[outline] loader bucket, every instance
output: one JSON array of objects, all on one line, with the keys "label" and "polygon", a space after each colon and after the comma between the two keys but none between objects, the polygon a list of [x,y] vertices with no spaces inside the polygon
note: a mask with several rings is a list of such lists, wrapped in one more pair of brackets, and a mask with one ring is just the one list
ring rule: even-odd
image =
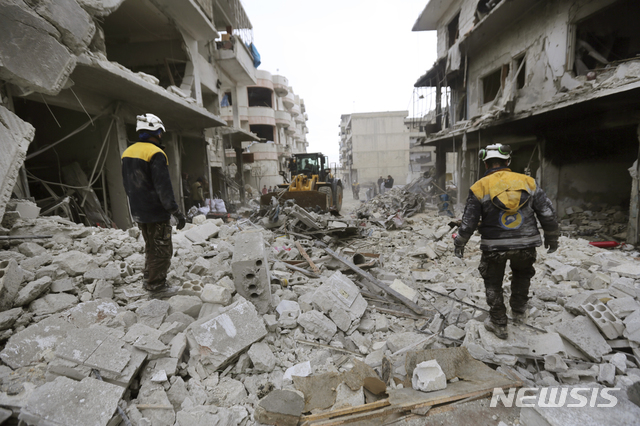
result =
[{"label": "loader bucket", "polygon": [[315,191],[294,191],[296,192],[287,191],[285,192],[273,192],[260,196],[260,205],[270,205],[272,197],[276,197],[282,205],[287,200],[295,200],[296,204],[304,208],[314,208],[318,205],[324,211],[328,211],[330,207],[330,200],[326,193]]}]

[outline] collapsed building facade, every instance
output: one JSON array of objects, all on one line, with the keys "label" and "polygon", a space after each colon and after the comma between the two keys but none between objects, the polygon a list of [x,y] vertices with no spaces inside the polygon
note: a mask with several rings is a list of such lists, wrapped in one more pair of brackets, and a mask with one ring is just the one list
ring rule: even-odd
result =
[{"label": "collapsed building facade", "polygon": [[[267,141],[243,124],[237,110],[228,117],[221,105],[225,92],[260,84],[256,68],[259,64],[259,55],[253,44],[251,23],[239,1],[187,0],[40,1],[32,2],[14,0],[0,4],[0,61],[2,189],[0,197],[0,216],[10,197],[35,199],[43,214],[57,214],[88,225],[130,227],[131,223],[127,199],[121,182],[120,157],[130,141],[136,141],[135,116],[147,112],[157,114],[164,122],[167,132],[164,139],[175,196],[182,208],[186,207],[181,178],[187,172],[191,182],[202,175],[210,185],[204,191],[231,201],[244,199],[244,173],[230,175],[227,170],[235,151],[240,152],[252,141]],[[235,170],[244,170],[241,154]]]},{"label": "collapsed building facade", "polygon": [[637,55],[640,51],[640,37],[635,29],[640,13],[637,2],[626,0],[564,0],[560,1],[514,0],[509,1],[465,0],[450,1],[430,0],[416,22],[413,31],[437,31],[437,59],[433,66],[415,82],[416,87],[429,88],[435,95],[435,112],[425,124],[425,145],[436,146],[436,177],[444,181],[447,151],[457,153],[457,176],[459,200],[464,201],[469,188],[484,172],[477,150],[493,143],[509,144],[514,152],[511,169],[533,175],[550,197],[562,217],[574,207],[597,212],[604,205],[629,212],[627,242],[638,242],[638,132],[640,120],[640,62]]}]

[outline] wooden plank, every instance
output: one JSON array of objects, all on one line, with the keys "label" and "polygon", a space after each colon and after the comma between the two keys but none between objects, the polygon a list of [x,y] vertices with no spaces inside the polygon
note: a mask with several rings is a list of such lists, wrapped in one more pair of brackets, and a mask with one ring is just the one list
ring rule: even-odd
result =
[{"label": "wooden plank", "polygon": [[298,241],[296,241],[295,244],[298,250],[304,258],[309,264],[313,271],[317,274],[321,273],[320,272],[319,268],[317,267],[306,252],[306,251]]},{"label": "wooden plank", "polygon": [[301,417],[301,421],[306,422],[317,421],[327,419],[334,417],[345,415],[349,415],[357,413],[364,411],[368,411],[389,406],[390,404],[388,399],[384,399],[375,402],[354,407],[350,407],[331,411],[329,411]]}]

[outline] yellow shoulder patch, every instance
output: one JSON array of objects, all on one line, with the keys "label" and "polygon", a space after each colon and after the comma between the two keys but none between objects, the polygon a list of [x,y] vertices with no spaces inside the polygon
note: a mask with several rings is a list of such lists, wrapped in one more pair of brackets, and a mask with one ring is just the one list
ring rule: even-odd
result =
[{"label": "yellow shoulder patch", "polygon": [[134,158],[141,159],[149,163],[153,156],[159,152],[163,154],[165,158],[168,166],[168,158],[162,149],[152,143],[142,142],[137,142],[126,149],[122,155],[122,158]]}]

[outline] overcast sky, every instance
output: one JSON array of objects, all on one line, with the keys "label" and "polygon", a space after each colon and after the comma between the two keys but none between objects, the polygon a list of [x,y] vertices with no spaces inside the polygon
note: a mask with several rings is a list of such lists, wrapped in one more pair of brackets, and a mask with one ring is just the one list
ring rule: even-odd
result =
[{"label": "overcast sky", "polygon": [[304,99],[308,117],[308,152],[320,152],[330,156],[330,162],[338,162],[340,115],[357,112],[399,111],[407,109],[412,116],[412,95],[414,82],[432,66],[436,58],[436,31],[412,32],[411,28],[428,0],[326,0],[320,1],[298,0],[241,0],[253,27],[254,42],[261,56],[260,69],[286,76],[295,93]]}]

